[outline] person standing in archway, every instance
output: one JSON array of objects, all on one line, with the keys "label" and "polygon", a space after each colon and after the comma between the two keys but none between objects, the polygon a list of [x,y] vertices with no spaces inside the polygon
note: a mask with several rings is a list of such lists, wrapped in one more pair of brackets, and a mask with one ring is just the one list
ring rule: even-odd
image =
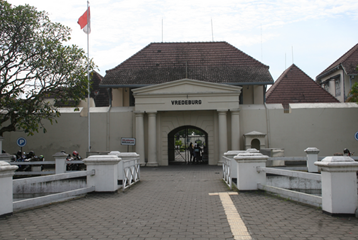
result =
[{"label": "person standing in archway", "polygon": [[201,159],[201,155],[200,152],[201,154],[201,149],[198,143],[196,142],[194,145],[194,163],[199,163],[200,157]]},{"label": "person standing in archway", "polygon": [[189,149],[190,155],[189,163],[192,163],[194,160],[194,148],[192,142],[190,142],[188,149]]}]

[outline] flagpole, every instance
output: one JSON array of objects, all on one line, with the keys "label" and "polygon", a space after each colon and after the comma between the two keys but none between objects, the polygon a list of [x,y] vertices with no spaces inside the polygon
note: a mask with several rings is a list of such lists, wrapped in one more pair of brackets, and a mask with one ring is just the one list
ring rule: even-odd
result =
[{"label": "flagpole", "polygon": [[88,23],[87,30],[87,68],[88,90],[88,111],[88,152],[92,151],[91,150],[91,146],[90,141],[91,138],[90,133],[91,128],[90,127],[90,89],[90,74],[89,70],[90,68],[89,49],[89,29],[91,28],[90,23],[90,18],[89,14],[90,14],[88,10],[89,6],[89,1],[87,1],[87,19]]}]

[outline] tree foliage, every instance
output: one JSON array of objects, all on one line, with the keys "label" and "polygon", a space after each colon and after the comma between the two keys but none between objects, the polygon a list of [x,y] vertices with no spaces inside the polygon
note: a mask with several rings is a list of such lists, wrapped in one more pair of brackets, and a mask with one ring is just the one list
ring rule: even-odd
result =
[{"label": "tree foliage", "polygon": [[[84,50],[74,45],[64,45],[70,38],[71,29],[58,23],[51,22],[46,12],[39,11],[34,7],[27,5],[13,6],[6,1],[0,0],[0,114],[0,137],[5,132],[21,129],[31,136],[41,128],[46,132],[42,121],[48,120],[52,123],[60,114],[58,110],[53,104],[46,102],[46,98],[51,97],[58,101],[65,103],[71,100],[77,102],[87,96],[87,58]],[[94,64],[90,60],[90,70],[94,70]]]},{"label": "tree foliage", "polygon": [[357,82],[353,84],[349,94],[350,97],[346,100],[349,102],[354,102],[358,103],[358,82]]}]

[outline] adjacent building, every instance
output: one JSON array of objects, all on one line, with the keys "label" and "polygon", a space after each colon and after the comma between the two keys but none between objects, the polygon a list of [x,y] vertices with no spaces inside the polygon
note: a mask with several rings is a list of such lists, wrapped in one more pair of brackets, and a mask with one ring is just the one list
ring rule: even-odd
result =
[{"label": "adjacent building", "polygon": [[345,102],[349,96],[350,89],[354,83],[358,82],[358,78],[357,76],[358,72],[357,68],[358,64],[358,44],[357,44],[339,58],[322,72],[316,77],[316,82],[323,88],[334,96],[338,100],[341,102]]}]

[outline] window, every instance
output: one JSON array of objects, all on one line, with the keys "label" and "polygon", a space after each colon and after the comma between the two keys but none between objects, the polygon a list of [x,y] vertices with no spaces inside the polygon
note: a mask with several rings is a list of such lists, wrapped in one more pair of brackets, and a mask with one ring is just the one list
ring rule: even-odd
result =
[{"label": "window", "polygon": [[326,81],[324,84],[324,88],[328,93],[329,91],[329,81]]},{"label": "window", "polygon": [[341,96],[341,90],[340,83],[340,79],[335,79],[335,95],[336,97]]}]

